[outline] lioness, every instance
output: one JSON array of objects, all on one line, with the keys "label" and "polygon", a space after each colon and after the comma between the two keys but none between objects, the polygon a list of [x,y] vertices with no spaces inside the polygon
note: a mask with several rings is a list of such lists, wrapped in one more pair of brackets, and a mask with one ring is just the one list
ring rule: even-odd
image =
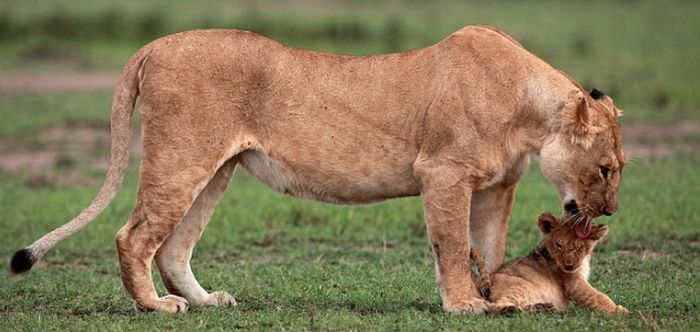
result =
[{"label": "lioness", "polygon": [[549,214],[541,214],[538,219],[538,226],[544,238],[530,255],[510,262],[493,273],[486,271],[479,253],[473,248],[471,254],[479,267],[481,273],[476,286],[488,301],[489,312],[500,313],[508,313],[514,311],[562,311],[572,302],[609,314],[628,314],[628,309],[616,304],[607,296],[594,288],[588,283],[591,254],[595,246],[608,232],[608,226],[594,224],[589,235],[585,238],[579,238],[567,220],[563,221]]},{"label": "lioness", "polygon": [[[192,251],[238,164],[274,189],[290,195],[343,204],[369,203],[397,197],[422,195],[427,228],[436,263],[437,282],[446,312],[482,312],[485,307],[469,275],[469,251],[472,246],[484,254],[489,271],[497,269],[503,261],[507,230],[517,182],[527,170],[530,154],[539,154],[542,170],[559,192],[566,211],[580,215],[576,228],[584,235],[590,232],[591,218],[616,211],[620,174],[625,161],[616,110],[611,99],[598,93],[592,97],[572,79],[530,53],[505,33],[491,27],[471,26],[459,30],[433,46],[403,53],[358,57],[335,55],[291,48],[249,32],[230,30],[197,30],[170,35],[147,44],[130,59],[117,82],[111,116],[111,158],[105,182],[94,201],[74,219],[15,254],[11,263],[14,272],[26,271],[57,242],[84,227],[110,203],[122,181],[127,166],[131,116],[139,94],[143,149],[137,198],[132,215],[116,237],[123,282],[139,309],[178,312],[193,306],[234,304],[233,298],[225,292],[208,293],[197,283],[189,264]],[[152,281],[150,266],[154,257],[169,296],[158,297]]]}]

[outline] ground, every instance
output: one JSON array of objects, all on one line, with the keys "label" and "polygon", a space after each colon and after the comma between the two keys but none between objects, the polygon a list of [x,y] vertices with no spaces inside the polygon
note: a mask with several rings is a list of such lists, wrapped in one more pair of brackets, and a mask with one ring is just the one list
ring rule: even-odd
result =
[{"label": "ground", "polygon": [[[376,9],[365,3],[304,1],[296,8],[211,1],[202,1],[220,15],[207,16],[187,2],[176,2],[178,10],[159,20],[139,5],[120,7],[98,2],[67,1],[41,9],[11,1],[0,4],[0,22],[0,153],[0,255],[7,263],[13,252],[78,214],[97,193],[108,160],[110,89],[119,68],[144,41],[138,30],[156,34],[198,26],[223,26],[229,20],[296,46],[358,54],[373,53],[428,45],[465,23],[489,23],[503,28],[545,59],[556,64],[587,86],[606,90],[623,110],[623,138],[630,161],[624,172],[618,213],[597,220],[610,225],[610,232],[593,254],[591,282],[631,311],[630,317],[612,318],[578,307],[559,314],[519,314],[508,317],[479,317],[443,314],[418,197],[365,206],[341,207],[290,198],[266,188],[243,171],[237,173],[194,254],[193,269],[205,289],[229,291],[240,303],[235,309],[198,309],[182,315],[136,313],[120,282],[114,239],[134,205],[139,157],[138,118],[135,122],[132,161],[125,182],[114,202],[91,226],[57,246],[28,275],[0,277],[0,325],[5,330],[152,330],[154,326],[171,329],[272,330],[700,330],[700,214],[696,208],[700,190],[700,135],[699,54],[700,5],[694,2],[668,1],[589,2],[562,4],[557,2],[472,4],[441,1],[429,6],[406,1],[404,12],[389,11],[386,3]],[[560,212],[557,195],[540,173],[536,158],[518,190],[508,241],[507,260],[529,253],[539,240],[535,217],[543,211]],[[106,29],[111,25],[135,35],[114,40],[109,29],[86,34],[82,25]],[[7,31],[21,32],[22,39],[7,36]],[[251,15],[236,16],[230,5]]]}]

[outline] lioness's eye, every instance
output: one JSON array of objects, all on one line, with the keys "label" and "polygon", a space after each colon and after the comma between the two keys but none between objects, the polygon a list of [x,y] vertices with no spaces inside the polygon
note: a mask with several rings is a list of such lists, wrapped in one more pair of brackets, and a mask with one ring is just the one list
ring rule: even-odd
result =
[{"label": "lioness's eye", "polygon": [[559,251],[563,251],[563,247],[560,243],[556,243],[556,246]]},{"label": "lioness's eye", "polygon": [[600,172],[603,177],[603,178],[607,178],[610,170],[608,167],[604,166],[600,166]]}]

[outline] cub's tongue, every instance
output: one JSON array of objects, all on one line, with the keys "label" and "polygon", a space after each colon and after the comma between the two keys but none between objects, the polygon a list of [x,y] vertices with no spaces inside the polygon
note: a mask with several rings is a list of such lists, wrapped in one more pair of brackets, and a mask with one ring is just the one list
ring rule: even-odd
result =
[{"label": "cub's tongue", "polygon": [[589,218],[589,220],[580,221],[574,226],[574,230],[576,234],[579,238],[584,239],[588,238],[591,232],[592,226],[592,222]]}]

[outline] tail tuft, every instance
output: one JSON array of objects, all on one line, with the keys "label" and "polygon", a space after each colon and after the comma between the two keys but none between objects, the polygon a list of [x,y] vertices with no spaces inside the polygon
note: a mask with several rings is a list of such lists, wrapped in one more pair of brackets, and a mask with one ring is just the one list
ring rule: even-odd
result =
[{"label": "tail tuft", "polygon": [[30,270],[37,260],[36,258],[28,248],[24,248],[17,251],[13,256],[11,260],[10,269],[13,274],[19,274]]}]

